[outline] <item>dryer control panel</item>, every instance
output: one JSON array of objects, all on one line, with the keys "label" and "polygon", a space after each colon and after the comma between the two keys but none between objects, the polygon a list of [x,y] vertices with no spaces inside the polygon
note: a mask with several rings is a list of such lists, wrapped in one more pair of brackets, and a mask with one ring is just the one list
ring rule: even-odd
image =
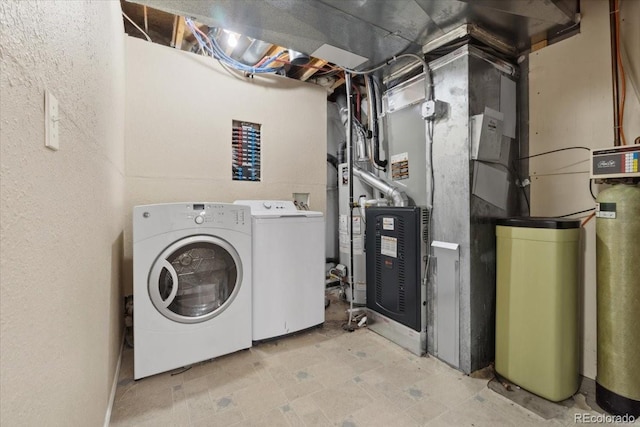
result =
[{"label": "dryer control panel", "polygon": [[249,206],[245,206],[223,203],[205,202],[203,203],[175,203],[134,206],[134,241],[138,241],[163,232],[192,228],[196,230],[202,227],[209,228],[221,228],[251,233],[251,214]]},{"label": "dryer control panel", "polygon": [[209,203],[196,203],[192,204],[187,204],[184,214],[186,218],[191,220],[198,225],[207,225],[244,224],[247,218],[245,218],[245,209],[243,207],[234,205]]}]

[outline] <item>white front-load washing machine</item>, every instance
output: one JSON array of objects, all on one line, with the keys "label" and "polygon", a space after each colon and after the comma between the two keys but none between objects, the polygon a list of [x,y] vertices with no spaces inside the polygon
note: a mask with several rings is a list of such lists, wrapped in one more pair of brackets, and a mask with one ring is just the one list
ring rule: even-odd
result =
[{"label": "white front-load washing machine", "polygon": [[134,317],[134,378],[138,379],[251,347],[252,343],[251,298],[252,294],[251,217],[249,208],[245,206],[220,203],[171,203],[136,206],[133,211]]}]

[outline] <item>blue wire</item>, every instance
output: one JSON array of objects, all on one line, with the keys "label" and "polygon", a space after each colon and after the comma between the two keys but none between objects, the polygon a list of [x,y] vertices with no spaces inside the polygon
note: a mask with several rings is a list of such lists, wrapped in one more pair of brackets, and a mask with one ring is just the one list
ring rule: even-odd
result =
[{"label": "blue wire", "polygon": [[278,72],[282,67],[265,67],[273,62],[278,58],[274,56],[270,58],[260,67],[249,66],[234,59],[228,56],[220,46],[215,38],[216,37],[208,37],[211,44],[205,42],[200,34],[196,29],[192,19],[185,17],[185,21],[197,40],[200,47],[216,59],[235,69],[246,72],[251,74],[270,73]]}]

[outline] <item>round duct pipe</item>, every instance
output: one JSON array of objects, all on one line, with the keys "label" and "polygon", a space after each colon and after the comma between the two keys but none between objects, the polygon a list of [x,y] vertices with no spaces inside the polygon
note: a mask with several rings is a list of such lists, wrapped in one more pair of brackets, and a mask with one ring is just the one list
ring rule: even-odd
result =
[{"label": "round duct pipe", "polygon": [[290,49],[288,50],[289,58],[289,62],[293,65],[299,66],[302,65],[309,63],[310,59],[309,55]]}]

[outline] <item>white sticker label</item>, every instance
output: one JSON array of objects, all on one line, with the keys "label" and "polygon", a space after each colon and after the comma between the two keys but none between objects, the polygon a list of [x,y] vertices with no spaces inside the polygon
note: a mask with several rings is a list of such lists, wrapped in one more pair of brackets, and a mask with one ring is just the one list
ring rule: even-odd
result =
[{"label": "white sticker label", "polygon": [[397,258],[397,239],[393,237],[385,236],[381,236],[381,254],[384,255],[395,258]]},{"label": "white sticker label", "polygon": [[353,226],[353,233],[356,234],[360,234],[362,233],[361,226],[361,218],[359,217],[353,217],[352,228]]},{"label": "white sticker label", "polygon": [[614,211],[598,211],[600,212],[596,212],[596,217],[600,218],[615,219],[616,217],[616,212]]},{"label": "white sticker label", "polygon": [[383,218],[383,229],[386,230],[394,230],[394,218],[385,218],[387,217]]},{"label": "white sticker label", "polygon": [[596,218],[616,219],[616,203],[609,202],[605,203],[601,202],[602,203],[596,203]]},{"label": "white sticker label", "polygon": [[347,253],[347,255],[350,251],[350,240],[349,233],[345,231],[341,231],[339,234],[339,251],[342,253]]},{"label": "white sticker label", "polygon": [[[340,253],[344,253],[348,254],[351,249],[351,240],[348,232],[339,232],[339,249]],[[360,255],[364,254],[363,236],[353,236],[353,251],[354,255]]]}]

